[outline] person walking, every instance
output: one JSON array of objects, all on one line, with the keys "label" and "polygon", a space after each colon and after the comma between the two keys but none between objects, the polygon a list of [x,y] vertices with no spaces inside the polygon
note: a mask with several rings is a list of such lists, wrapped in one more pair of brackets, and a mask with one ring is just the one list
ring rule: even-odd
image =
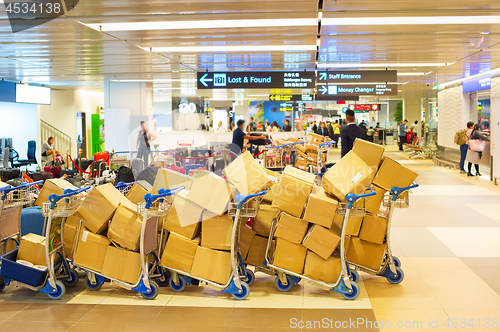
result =
[{"label": "person walking", "polygon": [[407,130],[406,128],[407,120],[404,120],[398,127],[398,133],[400,141],[399,144],[399,151],[404,151],[403,146],[404,142],[406,142],[406,134]]},{"label": "person walking", "polygon": [[333,130],[334,132],[333,126],[331,122],[327,122],[327,125],[326,126],[328,130],[329,134],[329,137],[333,142],[334,136]]},{"label": "person walking", "polygon": [[469,148],[468,141],[473,130],[474,124],[471,120],[466,124],[467,128],[462,130],[456,134],[455,143],[460,146],[460,173],[462,174],[466,174],[465,167],[465,163],[467,155],[468,150]]},{"label": "person walking", "polygon": [[354,142],[357,138],[364,139],[365,137],[365,133],[363,129],[355,124],[355,116],[354,111],[350,110],[346,110],[346,120],[347,126],[342,130],[340,134],[341,142],[341,157],[344,157],[348,152],[352,150]]},{"label": "person walking", "polygon": [[316,121],[313,121],[313,125],[311,129],[312,129],[312,132],[316,133],[318,129],[318,127]]},{"label": "person walking", "polygon": [[150,143],[156,139],[157,137],[155,134],[147,130],[147,125],[145,121],[141,121],[140,124],[141,128],[138,133],[136,144],[137,158],[139,159],[143,159],[146,167],[149,166]]},{"label": "person walking", "polygon": [[230,150],[239,155],[243,150],[244,144],[244,139],[251,140],[267,139],[268,138],[264,135],[258,136],[252,136],[248,133],[247,135],[243,130],[245,126],[245,121],[243,120],[238,120],[237,123],[237,127],[233,132],[233,136],[231,148],[232,149]]},{"label": "person walking", "polygon": [[333,139],[335,142],[335,147],[338,148],[338,145],[341,132],[341,128],[338,120],[337,119],[333,127]]},{"label": "person walking", "polygon": [[474,164],[476,172],[475,176],[482,176],[479,170],[479,162],[482,157],[482,153],[484,149],[484,145],[481,141],[487,140],[485,134],[480,132],[480,128],[478,124],[475,124],[469,136],[468,145],[468,149],[466,159],[468,162],[468,171],[467,176],[471,177],[474,176],[471,172],[472,168],[472,164]]},{"label": "person walking", "polygon": [[329,136],[329,132],[327,128],[326,127],[324,122],[321,122],[320,125],[320,127],[317,132],[318,135],[324,136],[328,137]]}]

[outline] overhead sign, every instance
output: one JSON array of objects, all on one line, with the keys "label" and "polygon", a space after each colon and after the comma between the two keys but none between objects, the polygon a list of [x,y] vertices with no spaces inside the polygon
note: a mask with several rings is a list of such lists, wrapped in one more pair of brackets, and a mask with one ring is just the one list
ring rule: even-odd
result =
[{"label": "overhead sign", "polygon": [[293,94],[285,95],[275,95],[275,94],[269,96],[269,100],[272,101],[313,101],[314,95],[310,94],[300,95],[291,95]]},{"label": "overhead sign", "polygon": [[380,104],[351,104],[350,106],[349,104],[349,109],[353,111],[361,111],[365,112],[370,111],[379,111],[381,107],[380,108]]},{"label": "overhead sign", "polygon": [[491,88],[491,76],[485,76],[487,77],[482,77],[465,81],[464,80],[462,84],[463,88],[463,93],[467,93],[472,92],[489,89]]},{"label": "overhead sign", "polygon": [[315,73],[303,71],[299,72],[256,72],[244,71],[242,72],[212,72],[208,73],[202,72],[198,72],[197,77],[197,85],[198,89],[234,89],[238,88],[255,89],[278,88],[307,88],[311,89],[315,88]]},{"label": "overhead sign", "polygon": [[377,85],[365,84],[360,85],[323,85],[318,87],[318,95],[323,96],[361,96],[374,95],[376,96],[397,95],[398,92],[396,84],[381,84]]},{"label": "overhead sign", "polygon": [[4,81],[0,81],[0,102],[11,102],[15,103],[16,101],[16,83]]},{"label": "overhead sign", "polygon": [[23,84],[16,84],[16,103],[27,103],[38,104],[51,105],[51,88],[48,87],[34,86]]},{"label": "overhead sign", "polygon": [[318,72],[317,81],[319,83],[370,83],[397,82],[397,70],[373,70],[371,71],[328,71]]}]

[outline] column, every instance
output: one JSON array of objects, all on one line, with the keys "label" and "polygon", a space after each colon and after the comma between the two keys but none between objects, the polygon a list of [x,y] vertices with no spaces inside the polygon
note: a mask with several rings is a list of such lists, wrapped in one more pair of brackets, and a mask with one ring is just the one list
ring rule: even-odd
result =
[{"label": "column", "polygon": [[105,109],[131,109],[131,116],[152,116],[153,112],[153,88],[152,83],[147,83],[143,82],[135,83],[105,82],[104,89]]}]

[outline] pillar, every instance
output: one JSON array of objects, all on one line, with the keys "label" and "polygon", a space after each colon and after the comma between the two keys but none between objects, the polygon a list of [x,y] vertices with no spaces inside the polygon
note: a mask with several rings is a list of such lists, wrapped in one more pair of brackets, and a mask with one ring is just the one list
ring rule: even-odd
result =
[{"label": "pillar", "polygon": [[139,82],[137,83],[132,83],[110,82],[109,81],[105,83],[104,88],[105,109],[131,109],[131,116],[147,116],[149,117],[153,115],[153,88],[152,83]]}]

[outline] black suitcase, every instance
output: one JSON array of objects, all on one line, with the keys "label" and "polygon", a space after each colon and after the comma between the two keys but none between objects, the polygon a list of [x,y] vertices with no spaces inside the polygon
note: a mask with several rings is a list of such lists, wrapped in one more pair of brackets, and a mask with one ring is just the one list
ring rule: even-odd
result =
[{"label": "black suitcase", "polygon": [[100,161],[96,161],[92,163],[92,172],[91,177],[96,178],[101,177],[104,171],[105,170],[106,170],[107,163],[105,161],[101,160]]},{"label": "black suitcase", "polygon": [[131,161],[131,168],[133,173],[135,177],[145,169],[145,164],[143,159],[139,159],[137,158]]},{"label": "black suitcase", "polygon": [[42,172],[30,173],[26,174],[35,182],[40,181],[44,181],[48,179],[52,179],[53,177],[53,173],[49,172],[45,172],[41,171]]},{"label": "black suitcase", "polygon": [[[82,158],[81,162],[81,166],[79,165],[79,161],[78,159],[74,160],[75,164],[79,167],[84,171],[91,165],[93,161],[85,158]],[[76,167],[74,167],[72,168],[77,170]]]},{"label": "black suitcase", "polygon": [[187,148],[185,147],[180,147],[175,149],[175,156],[182,157],[189,157],[189,152]]},{"label": "black suitcase", "polygon": [[117,176],[116,176],[114,185],[116,186],[117,184],[121,182],[126,183],[130,183],[135,181],[134,175],[132,169],[129,169],[131,168],[125,166],[121,166],[118,171]]},{"label": "black suitcase", "polygon": [[268,145],[272,144],[272,142],[269,136],[270,135],[259,133],[252,133],[249,135],[254,136],[259,136],[263,135],[267,137],[266,139],[250,140],[249,143],[251,143],[253,145]]},{"label": "black suitcase", "polygon": [[0,177],[1,181],[6,182],[9,180],[14,179],[21,177],[21,174],[20,169],[9,169],[5,170],[0,170]]}]

